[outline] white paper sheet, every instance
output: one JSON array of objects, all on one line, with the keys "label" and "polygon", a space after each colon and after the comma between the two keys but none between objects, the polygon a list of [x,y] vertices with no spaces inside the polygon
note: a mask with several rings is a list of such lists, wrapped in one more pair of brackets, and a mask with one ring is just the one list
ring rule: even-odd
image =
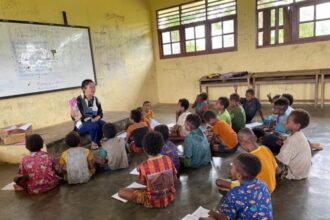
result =
[{"label": "white paper sheet", "polygon": [[30,123],[25,123],[27,124],[23,124],[23,125],[19,127],[19,129],[26,130],[31,126],[33,125]]},{"label": "white paper sheet", "polygon": [[12,182],[8,184],[1,189],[2,190],[16,190],[14,188],[15,182]]},{"label": "white paper sheet", "polygon": [[132,175],[139,175],[139,171],[138,173],[137,168],[135,168],[129,173]]},{"label": "white paper sheet", "polygon": [[112,199],[113,198],[120,201],[124,203],[128,203],[126,202],[128,201],[120,197],[118,193],[115,193],[117,194],[112,195]]},{"label": "white paper sheet", "polygon": [[197,220],[199,219],[194,216],[190,214],[188,214],[183,218],[180,220]]},{"label": "white paper sheet", "polygon": [[196,212],[192,213],[192,215],[198,218],[203,217],[208,217],[209,210],[206,209],[201,206],[198,206],[200,207],[196,210],[194,211]]},{"label": "white paper sheet", "polygon": [[244,127],[252,129],[253,128],[263,125],[263,123],[261,122],[251,122],[253,123],[246,124],[246,126]]},{"label": "white paper sheet", "polygon": [[117,136],[119,139],[125,140],[127,136],[127,132],[124,132],[120,134]]},{"label": "white paper sheet", "polygon": [[175,126],[177,124],[175,123],[171,123],[167,124],[167,125],[169,129]]},{"label": "white paper sheet", "polygon": [[133,183],[126,187],[127,188],[129,188],[142,189],[146,188],[146,186],[142,184],[135,182],[133,182]]},{"label": "white paper sheet", "polygon": [[202,217],[208,217],[209,210],[206,209],[201,206],[199,206],[198,209],[194,210],[196,211],[191,214],[187,214],[184,218],[181,219],[184,220],[197,220]]},{"label": "white paper sheet", "polygon": [[155,128],[153,127],[157,127],[155,126],[160,125],[160,123],[154,119],[151,119],[150,122],[150,126],[153,130]]},{"label": "white paper sheet", "polygon": [[178,155],[180,156],[184,156],[184,149],[183,145],[178,145],[177,147],[178,151]]}]

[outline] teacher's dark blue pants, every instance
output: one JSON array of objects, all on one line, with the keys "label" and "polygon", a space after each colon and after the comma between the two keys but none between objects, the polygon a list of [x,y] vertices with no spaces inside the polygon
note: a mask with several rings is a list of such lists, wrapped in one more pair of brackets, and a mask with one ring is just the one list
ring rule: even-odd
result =
[{"label": "teacher's dark blue pants", "polygon": [[102,130],[103,126],[105,123],[103,120],[99,120],[95,122],[87,121],[88,122],[83,122],[82,127],[78,129],[77,130],[78,133],[87,133],[90,135],[91,139],[91,141],[95,143],[100,144],[100,140],[102,139],[103,134]]}]

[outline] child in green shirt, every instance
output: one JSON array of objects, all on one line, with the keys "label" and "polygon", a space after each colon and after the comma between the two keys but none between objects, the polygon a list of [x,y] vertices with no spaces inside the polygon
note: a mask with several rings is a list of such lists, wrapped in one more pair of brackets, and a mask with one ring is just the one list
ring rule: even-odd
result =
[{"label": "child in green shirt", "polygon": [[232,126],[231,117],[227,109],[229,105],[229,99],[226,97],[219,97],[219,98],[214,106],[215,110],[218,112],[217,117],[219,120],[223,120],[224,121],[231,126]]},{"label": "child in green shirt", "polygon": [[245,111],[240,103],[240,96],[236,93],[234,93],[230,95],[229,110],[228,108],[231,118],[232,124],[232,128],[237,132],[239,132],[239,130],[245,127],[246,119]]}]

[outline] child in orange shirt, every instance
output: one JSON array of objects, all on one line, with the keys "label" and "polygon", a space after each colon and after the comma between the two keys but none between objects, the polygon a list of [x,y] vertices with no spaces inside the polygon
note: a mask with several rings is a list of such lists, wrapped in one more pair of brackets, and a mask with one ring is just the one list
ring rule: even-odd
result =
[{"label": "child in orange shirt", "polygon": [[212,131],[207,134],[211,143],[211,147],[213,151],[221,153],[232,153],[236,151],[238,143],[237,136],[236,132],[225,122],[221,120],[218,119],[216,115],[213,111],[208,111],[204,113],[204,119],[208,124],[212,126]]},{"label": "child in orange shirt", "polygon": [[143,138],[143,146],[144,150],[148,155],[148,159],[139,165],[138,170],[140,174],[139,178],[139,182],[146,184],[146,189],[144,190],[139,189],[123,188],[119,190],[119,196],[125,199],[144,206],[150,208],[166,208],[169,204],[169,203],[174,201],[176,196],[175,181],[176,183],[176,175],[177,171],[171,159],[167,156],[161,155],[161,151],[164,144],[163,138],[161,134],[157,132],[150,132]]},{"label": "child in orange shirt", "polygon": [[144,135],[149,131],[149,127],[146,123],[142,121],[142,113],[138,110],[135,109],[131,111],[130,116],[130,121],[134,123],[130,125],[127,130],[127,140],[129,144],[129,152],[138,154],[143,153],[142,142]]}]

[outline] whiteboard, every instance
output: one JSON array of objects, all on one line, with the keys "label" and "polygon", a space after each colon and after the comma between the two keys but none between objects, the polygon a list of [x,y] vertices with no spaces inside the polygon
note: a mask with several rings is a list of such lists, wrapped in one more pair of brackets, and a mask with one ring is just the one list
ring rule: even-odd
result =
[{"label": "whiteboard", "polygon": [[81,82],[85,79],[91,79],[96,81],[92,50],[90,39],[89,27],[78,27],[32,23],[9,21],[0,20],[0,98],[6,98],[23,95],[53,91],[81,87]]}]

